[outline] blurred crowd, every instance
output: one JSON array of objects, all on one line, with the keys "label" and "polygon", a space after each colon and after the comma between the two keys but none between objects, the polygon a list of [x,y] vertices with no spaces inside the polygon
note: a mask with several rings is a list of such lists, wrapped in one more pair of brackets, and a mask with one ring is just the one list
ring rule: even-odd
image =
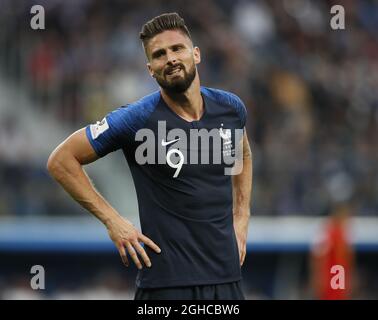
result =
[{"label": "blurred crowd", "polygon": [[[330,9],[337,1],[285,0],[281,1],[207,0],[194,1],[132,0],[109,0],[38,1],[45,9],[46,29],[37,31],[29,28],[31,1],[3,1],[0,21],[3,27],[0,33],[0,73],[10,82],[20,85],[37,107],[35,113],[51,113],[58,123],[63,123],[75,129],[102,118],[109,111],[139,98],[158,88],[146,70],[146,61],[138,35],[143,23],[160,13],[176,11],[185,18],[195,44],[201,48],[202,61],[199,67],[202,85],[233,91],[242,98],[248,109],[247,131],[252,143],[254,162],[253,215],[325,215],[334,202],[351,202],[357,215],[376,215],[378,211],[378,40],[378,4],[374,1],[343,1],[345,12],[345,30],[333,30],[330,26]],[[14,162],[6,151],[19,132],[16,119],[10,124],[1,118],[0,155],[0,177],[2,188],[0,196],[0,213],[26,214],[30,211],[47,214],[76,212],[70,207],[68,197],[62,197],[45,173],[45,163],[33,164],[22,161]],[[36,192],[40,193],[39,202],[34,205]],[[22,158],[22,147],[17,158]]]}]

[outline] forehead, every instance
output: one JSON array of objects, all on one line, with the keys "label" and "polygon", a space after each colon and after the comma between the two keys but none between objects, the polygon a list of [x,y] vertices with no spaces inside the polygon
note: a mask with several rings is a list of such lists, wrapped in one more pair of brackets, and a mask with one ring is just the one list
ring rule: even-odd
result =
[{"label": "forehead", "polygon": [[162,49],[167,48],[175,44],[182,43],[187,45],[190,46],[192,45],[191,41],[188,36],[183,33],[182,31],[178,30],[168,30],[158,34],[149,40],[148,44],[148,48],[151,53],[159,49]]}]

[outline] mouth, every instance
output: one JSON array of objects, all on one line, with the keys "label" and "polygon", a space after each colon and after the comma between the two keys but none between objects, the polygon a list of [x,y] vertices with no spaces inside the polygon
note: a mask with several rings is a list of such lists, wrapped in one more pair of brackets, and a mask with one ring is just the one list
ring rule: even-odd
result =
[{"label": "mouth", "polygon": [[182,68],[181,66],[176,66],[178,67],[175,67],[169,70],[166,74],[171,76],[176,75],[177,75],[181,72]]}]

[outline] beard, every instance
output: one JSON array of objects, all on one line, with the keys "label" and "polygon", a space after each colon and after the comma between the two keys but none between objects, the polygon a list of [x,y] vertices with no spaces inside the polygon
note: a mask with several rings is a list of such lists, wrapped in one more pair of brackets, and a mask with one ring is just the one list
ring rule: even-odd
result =
[{"label": "beard", "polygon": [[[171,67],[165,71],[163,76],[158,76],[155,78],[158,83],[163,89],[163,90],[169,94],[177,94],[185,92],[190,86],[194,80],[196,75],[196,68],[194,62],[187,73],[186,69],[183,64],[179,63]],[[169,72],[179,66],[185,75],[177,77],[167,80],[166,76],[167,76]]]}]

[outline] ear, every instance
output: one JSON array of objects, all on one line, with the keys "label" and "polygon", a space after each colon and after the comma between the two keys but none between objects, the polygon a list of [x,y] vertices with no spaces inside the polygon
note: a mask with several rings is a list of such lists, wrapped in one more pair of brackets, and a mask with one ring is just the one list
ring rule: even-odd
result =
[{"label": "ear", "polygon": [[151,77],[153,77],[154,79],[155,75],[154,77],[154,72],[151,67],[150,63],[148,63],[146,64]]},{"label": "ear", "polygon": [[198,48],[197,46],[193,48],[193,52],[195,64],[199,64],[201,61],[201,56],[199,46]]}]

